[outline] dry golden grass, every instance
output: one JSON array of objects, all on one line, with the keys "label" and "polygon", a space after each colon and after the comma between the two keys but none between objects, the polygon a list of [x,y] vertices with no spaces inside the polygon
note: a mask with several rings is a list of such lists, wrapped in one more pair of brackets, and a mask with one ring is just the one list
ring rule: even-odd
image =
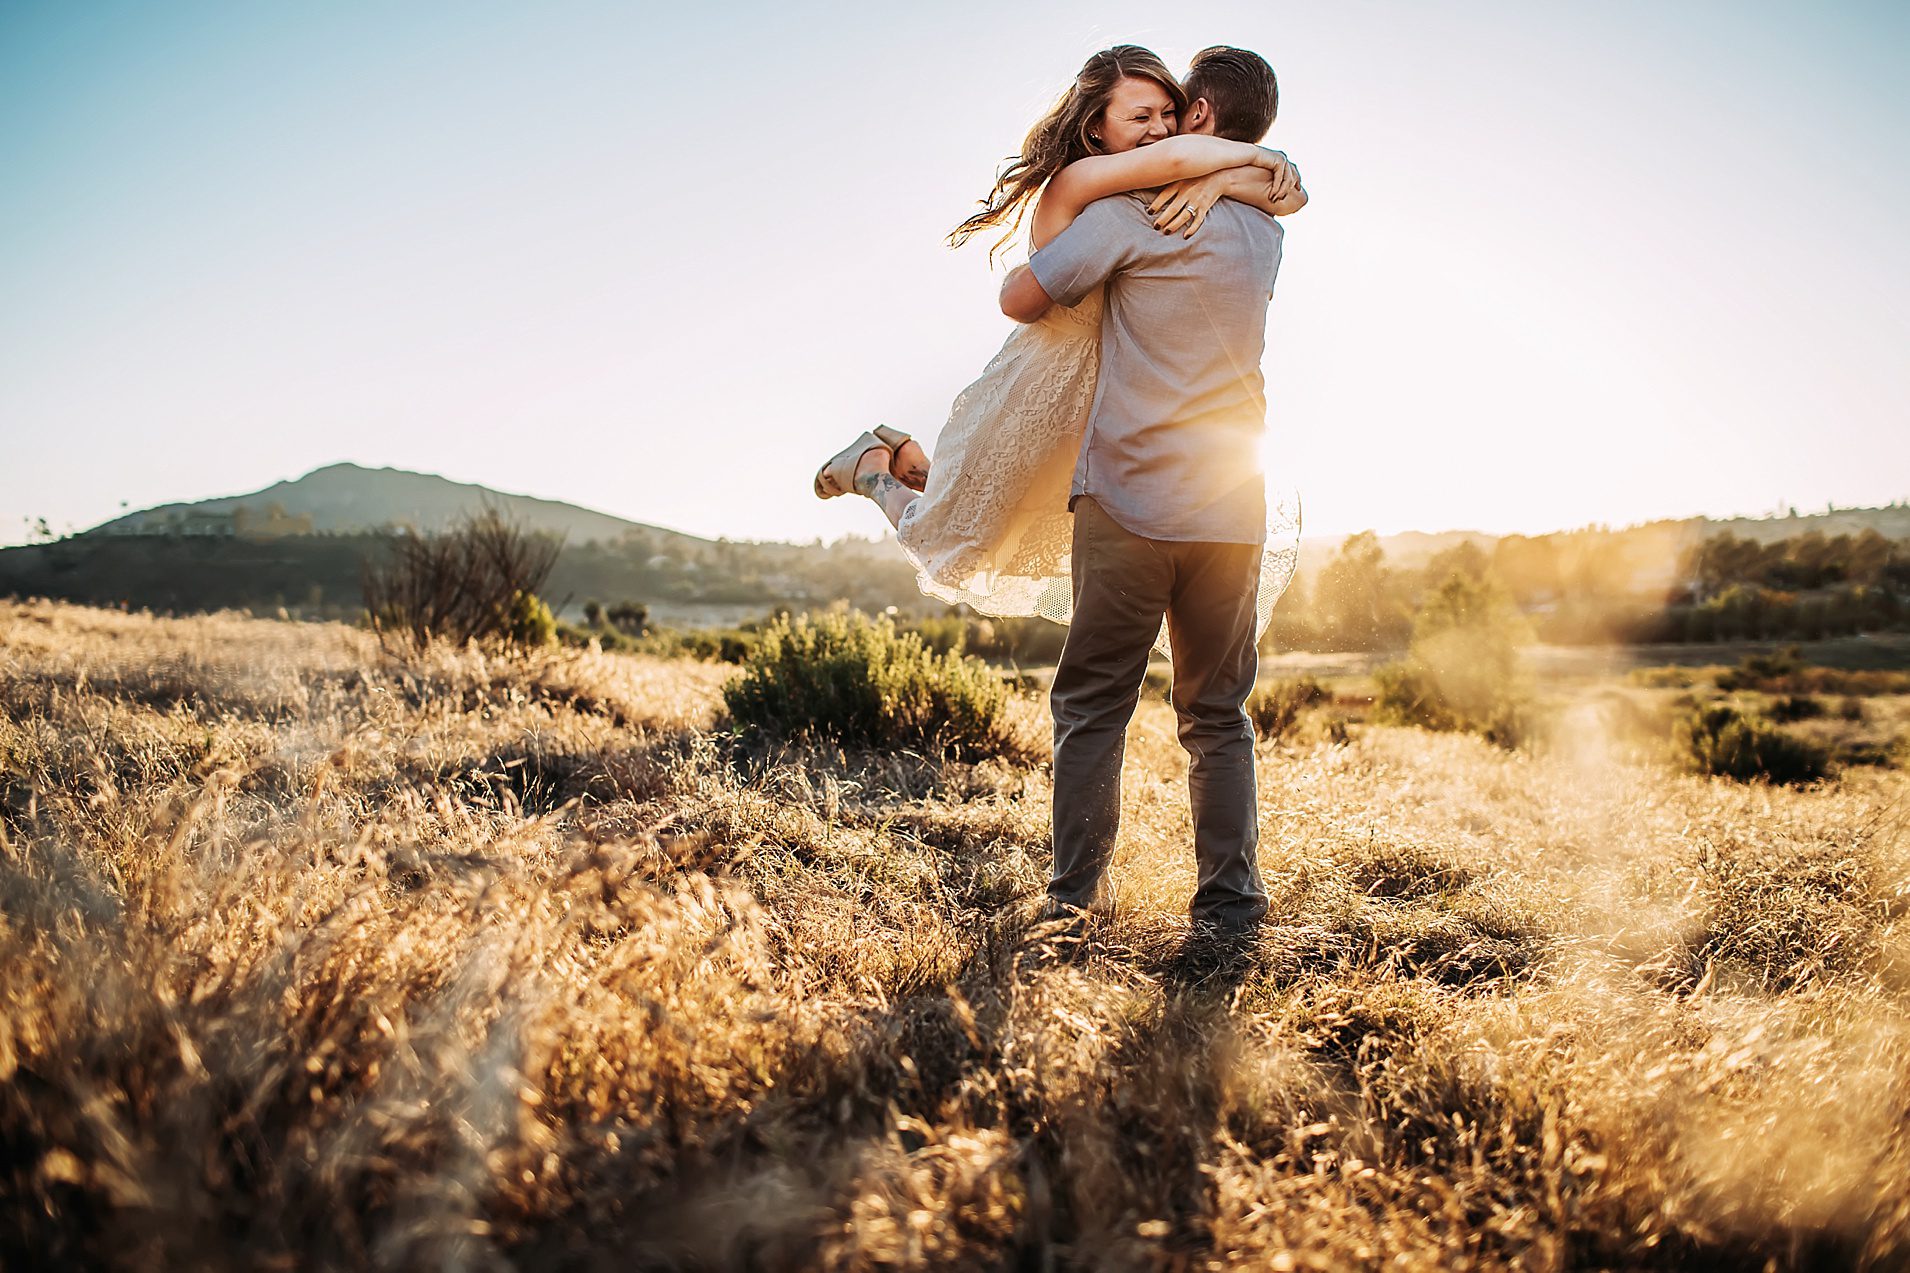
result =
[{"label": "dry golden grass", "polygon": [[[1274,905],[1263,939],[1243,960],[1216,961],[1184,941],[1192,870],[1180,755],[1165,706],[1145,702],[1132,736],[1116,919],[1079,945],[1029,919],[1047,870],[1046,767],[741,746],[719,729],[721,668],[599,654],[499,658],[449,650],[396,666],[354,631],[218,617],[176,622],[38,604],[0,607],[0,1265],[166,1267],[1335,1268],[1900,1266],[1910,1259],[1910,854],[1902,770],[1864,767],[1801,791],[1682,776],[1626,742],[1612,694],[1583,694],[1535,751],[1370,725],[1262,747],[1263,863]],[[1030,700],[1019,726],[1038,741],[1046,720]]]}]

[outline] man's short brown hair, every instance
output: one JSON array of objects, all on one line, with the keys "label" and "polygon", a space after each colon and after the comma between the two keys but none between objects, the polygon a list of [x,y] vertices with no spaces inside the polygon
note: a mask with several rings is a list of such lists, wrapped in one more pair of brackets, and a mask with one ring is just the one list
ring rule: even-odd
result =
[{"label": "man's short brown hair", "polygon": [[1274,71],[1260,55],[1248,50],[1226,46],[1213,46],[1195,55],[1183,83],[1189,101],[1205,98],[1214,114],[1216,136],[1252,143],[1261,140],[1271,127],[1278,109],[1278,88]]}]

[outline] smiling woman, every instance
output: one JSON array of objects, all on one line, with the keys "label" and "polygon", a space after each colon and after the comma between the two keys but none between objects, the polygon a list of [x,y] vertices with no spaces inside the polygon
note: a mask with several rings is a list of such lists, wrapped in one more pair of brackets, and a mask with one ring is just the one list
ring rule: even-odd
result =
[{"label": "smiling woman", "polygon": [[1001,171],[980,210],[964,220],[950,236],[950,244],[958,247],[979,231],[1000,226],[1010,236],[1045,184],[1072,163],[1091,155],[1118,153],[1173,134],[1177,118],[1187,105],[1183,88],[1157,55],[1139,46],[1121,45],[1093,55],[1047,114],[1030,129],[1019,152]]}]

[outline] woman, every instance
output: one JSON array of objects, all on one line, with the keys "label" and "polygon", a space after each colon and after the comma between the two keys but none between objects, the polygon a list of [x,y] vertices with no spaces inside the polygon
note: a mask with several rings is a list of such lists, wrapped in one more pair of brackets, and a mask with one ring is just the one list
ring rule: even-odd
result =
[{"label": "woman", "polygon": [[[815,493],[825,499],[855,491],[875,501],[892,523],[926,594],[997,616],[1041,616],[1066,624],[1071,613],[1069,485],[1095,391],[1102,298],[1098,295],[1015,330],[982,374],[955,401],[933,465],[909,435],[883,426],[864,434],[816,473]],[[1283,156],[1247,143],[1175,132],[1188,104],[1180,85],[1157,56],[1134,45],[1094,54],[1052,110],[1029,132],[1018,157],[1002,171],[982,208],[949,236],[955,246],[984,229],[1000,227],[1010,236],[1033,205],[1030,239],[1036,251],[1062,232],[1090,202],[1109,195],[1165,187],[1151,206],[1163,231],[1193,234],[1217,197],[1236,197],[1276,214],[1298,209],[1305,198]],[[1298,505],[1275,499],[1260,589],[1258,626],[1263,630],[1297,559]]]}]

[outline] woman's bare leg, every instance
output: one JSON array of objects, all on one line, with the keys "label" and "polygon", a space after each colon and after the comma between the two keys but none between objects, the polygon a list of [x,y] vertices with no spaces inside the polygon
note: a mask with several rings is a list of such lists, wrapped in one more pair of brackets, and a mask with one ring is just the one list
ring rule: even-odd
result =
[{"label": "woman's bare leg", "polygon": [[[918,492],[898,480],[890,471],[891,453],[887,448],[871,448],[859,458],[853,481],[854,489],[874,501],[893,525],[898,527],[905,510],[918,496]],[[903,447],[905,455],[911,442]],[[926,460],[923,468],[926,475]]]}]

